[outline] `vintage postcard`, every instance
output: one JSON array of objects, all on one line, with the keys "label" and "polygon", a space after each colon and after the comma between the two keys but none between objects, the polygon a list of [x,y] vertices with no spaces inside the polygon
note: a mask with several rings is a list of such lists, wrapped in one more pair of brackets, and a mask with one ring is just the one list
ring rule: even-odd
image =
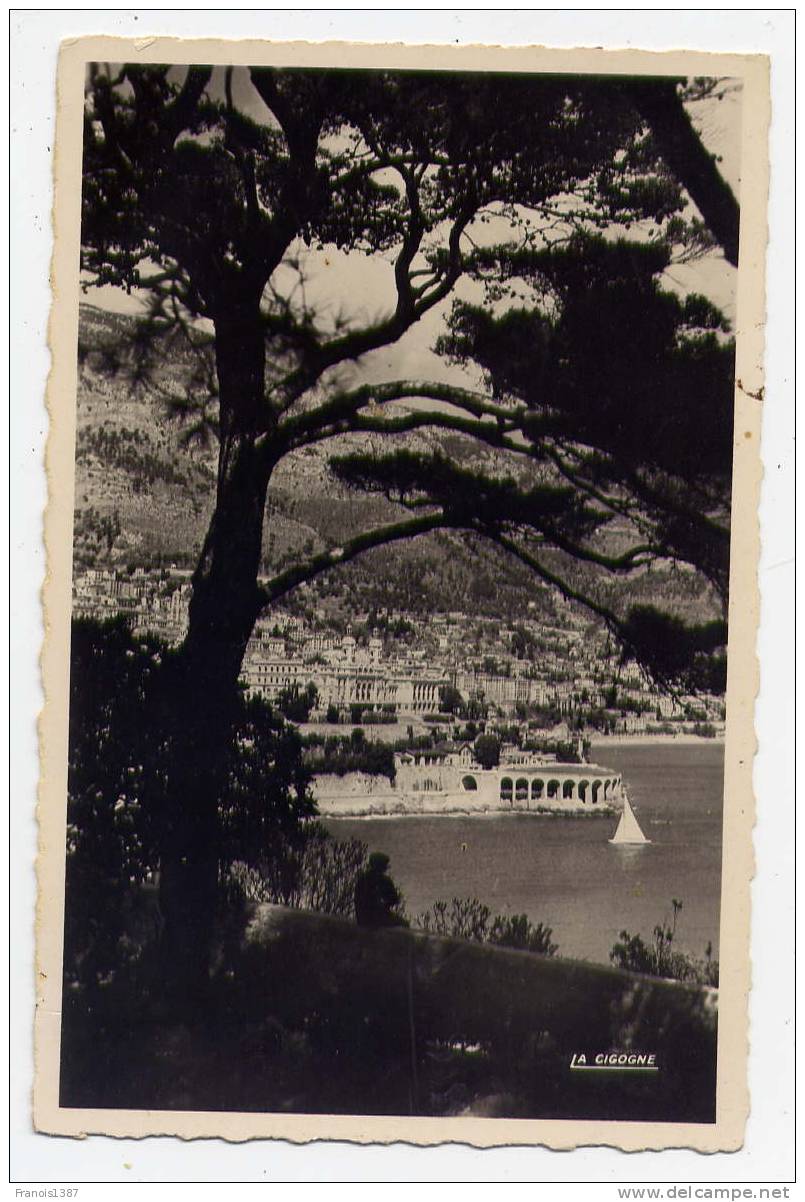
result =
[{"label": "vintage postcard", "polygon": [[40,827],[35,1123],[40,1132],[376,1141],[728,1150],[740,1147],[749,1104],[746,1079],[758,535],[769,99],[766,59],[702,54],[94,38],[65,43],[60,58],[49,414],[45,679]]}]

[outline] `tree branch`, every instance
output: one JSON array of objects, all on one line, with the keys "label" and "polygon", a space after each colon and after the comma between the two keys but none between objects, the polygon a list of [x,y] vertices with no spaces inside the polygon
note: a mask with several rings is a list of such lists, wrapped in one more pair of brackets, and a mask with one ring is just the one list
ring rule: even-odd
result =
[{"label": "tree branch", "polygon": [[454,526],[454,522],[442,512],[438,512],[384,526],[358,535],[341,546],[327,550],[302,563],[290,567],[258,590],[258,598],[261,608],[271,604],[300,584],[311,580],[323,572],[353,559],[371,549],[439,529]]},{"label": "tree branch", "polygon": [[631,571],[660,557],[661,549],[651,544],[641,544],[631,548],[619,556],[607,556],[579,544],[570,539],[557,530],[550,522],[535,520],[534,527],[553,546],[578,560],[592,563],[614,573],[622,573]]},{"label": "tree branch", "polygon": [[175,136],[188,126],[207,85],[212,75],[212,67],[190,66],[182,86],[175,98],[166,108],[165,113],[166,118]]},{"label": "tree branch", "polygon": [[[281,386],[285,397],[284,408],[302,395],[329,369],[347,361],[353,361],[370,352],[394,343],[434,307],[447,297],[461,274],[462,268],[460,241],[463,231],[473,214],[476,206],[465,203],[455,220],[448,238],[447,265],[441,274],[440,281],[425,297],[418,288],[411,303],[410,281],[400,289],[400,281],[396,278],[398,295],[395,309],[391,316],[375,324],[334,338],[320,346]],[[400,253],[404,257],[407,253],[404,246]]]},{"label": "tree branch", "polygon": [[652,131],[661,152],[672,171],[688,192],[723,249],[725,257],[734,266],[738,266],[740,210],[732,190],[720,174],[713,156],[709,154],[695,130],[677,91],[676,81],[647,80],[629,84],[628,90],[638,110]]},{"label": "tree branch", "polygon": [[266,106],[274,116],[281,128],[292,158],[302,150],[309,154],[309,147],[301,137],[300,114],[278,88],[275,69],[269,67],[251,67],[249,70],[251,81]]},{"label": "tree branch", "polygon": [[[375,418],[370,416],[356,415],[331,428],[321,432],[320,439],[326,439],[342,433],[374,433],[384,435],[401,434],[425,428],[436,428],[467,435],[494,448],[529,456],[531,450],[525,443],[519,444],[507,437],[496,424],[471,420],[444,413],[416,411],[399,417],[391,418]],[[308,442],[316,441],[315,437]]]},{"label": "tree branch", "polygon": [[[660,557],[663,549],[649,542],[634,545],[619,555],[607,555],[589,545],[589,537],[612,519],[608,511],[590,507],[586,501],[576,502],[575,490],[537,483],[530,487],[522,487],[511,477],[490,476],[479,470],[460,468],[439,454],[421,455],[404,450],[388,455],[352,454],[330,460],[338,477],[355,488],[370,492],[379,492],[411,509],[438,505],[460,525],[467,526],[482,534],[489,530],[499,533],[518,529],[531,534],[537,532],[546,542],[574,558],[594,564],[612,573],[630,572]],[[378,427],[386,434],[391,424],[383,421]]]},{"label": "tree branch", "polygon": [[611,609],[569,585],[564,579],[548,569],[534,556],[509,536],[491,531],[486,533],[486,537],[511,554],[532,570],[546,582],[559,590],[566,599],[580,604],[594,613],[604,621],[610,631],[635,655],[637,650],[632,644],[627,634],[623,623]]},{"label": "tree branch", "polygon": [[584,492],[593,499],[613,513],[639,524],[641,518],[635,512],[635,506],[621,498],[615,497],[603,492],[571,468],[565,461],[556,446],[552,447],[544,444],[543,451],[559,472],[570,484]]},{"label": "tree branch", "polygon": [[[489,402],[482,394],[441,383],[402,380],[378,384],[366,384],[348,392],[339,393],[326,403],[309,412],[299,414],[285,420],[280,429],[287,448],[292,449],[350,430],[348,423],[366,406],[386,404],[398,400],[420,398],[446,402],[480,419],[484,417],[494,418],[498,425],[494,428],[517,429],[520,418],[528,412],[525,406],[511,408]],[[524,446],[516,449],[524,451],[528,448]]]},{"label": "tree branch", "polygon": [[415,302],[415,294],[411,284],[410,269],[414,258],[419,250],[426,228],[421,209],[417,183],[411,170],[400,167],[398,171],[403,180],[409,208],[406,233],[394,267],[397,296],[397,311],[403,318],[413,309]]}]

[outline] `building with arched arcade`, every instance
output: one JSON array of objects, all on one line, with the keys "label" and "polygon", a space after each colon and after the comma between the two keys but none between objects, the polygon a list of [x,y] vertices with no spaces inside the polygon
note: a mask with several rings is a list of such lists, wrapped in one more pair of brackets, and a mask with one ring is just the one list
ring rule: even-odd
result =
[{"label": "building with arched arcade", "polygon": [[399,753],[395,758],[396,773],[395,790],[407,795],[429,794],[434,802],[440,793],[452,803],[461,798],[466,807],[501,810],[587,812],[600,809],[621,809],[623,802],[623,784],[621,774],[612,768],[586,763],[574,764],[558,762],[534,755],[522,755],[492,768],[483,768],[475,761],[470,746],[439,755],[438,750]]},{"label": "building with arched arcade", "polygon": [[625,793],[620,772],[594,764],[561,763],[544,758],[519,756],[487,770],[475,762],[470,745],[454,749],[439,748],[399,753],[395,756],[395,780],[356,772],[345,776],[321,775],[313,778],[313,790],[321,815],[340,816],[421,814],[550,813],[573,815],[609,814],[622,809]]}]

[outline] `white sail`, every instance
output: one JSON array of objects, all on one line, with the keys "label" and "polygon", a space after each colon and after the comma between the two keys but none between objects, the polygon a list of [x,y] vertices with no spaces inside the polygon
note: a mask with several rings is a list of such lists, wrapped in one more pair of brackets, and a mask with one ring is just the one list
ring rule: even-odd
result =
[{"label": "white sail", "polygon": [[628,799],[625,795],[623,809],[614,837],[608,841],[614,844],[645,844],[650,842],[643,833]]}]

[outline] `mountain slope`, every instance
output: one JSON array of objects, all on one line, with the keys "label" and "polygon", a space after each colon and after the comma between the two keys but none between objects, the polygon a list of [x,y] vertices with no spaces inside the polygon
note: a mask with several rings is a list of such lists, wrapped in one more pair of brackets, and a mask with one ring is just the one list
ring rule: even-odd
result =
[{"label": "mountain slope", "polygon": [[[151,567],[169,565],[194,566],[212,513],[215,488],[215,444],[206,447],[188,439],[189,424],[169,417],[171,401],[193,396],[194,360],[187,348],[175,347],[158,361],[152,387],[132,386],[129,356],[134,320],[85,305],[81,307],[77,415],[74,557],[76,565],[123,564]],[[523,567],[480,540],[444,532],[379,549],[328,574],[315,587],[320,596],[342,593],[361,609],[384,607],[422,611],[466,608],[478,613],[510,618],[523,614],[529,604],[548,619],[555,613],[551,594]],[[263,543],[263,570],[268,573],[373,526],[399,517],[400,508],[382,497],[363,495],[336,482],[327,468],[333,448],[320,445],[298,451],[279,464],[271,483]],[[656,570],[625,582],[610,582],[586,565],[573,564],[567,569],[576,586],[594,588],[615,604],[657,602],[683,617],[700,619],[716,612],[708,591],[692,573]],[[423,430],[394,440],[394,445],[421,451],[440,450],[468,466],[499,467],[498,452],[458,436]],[[336,439],[336,453],[355,448],[380,452],[387,444],[378,437]],[[628,533],[608,535],[610,551]]]}]

